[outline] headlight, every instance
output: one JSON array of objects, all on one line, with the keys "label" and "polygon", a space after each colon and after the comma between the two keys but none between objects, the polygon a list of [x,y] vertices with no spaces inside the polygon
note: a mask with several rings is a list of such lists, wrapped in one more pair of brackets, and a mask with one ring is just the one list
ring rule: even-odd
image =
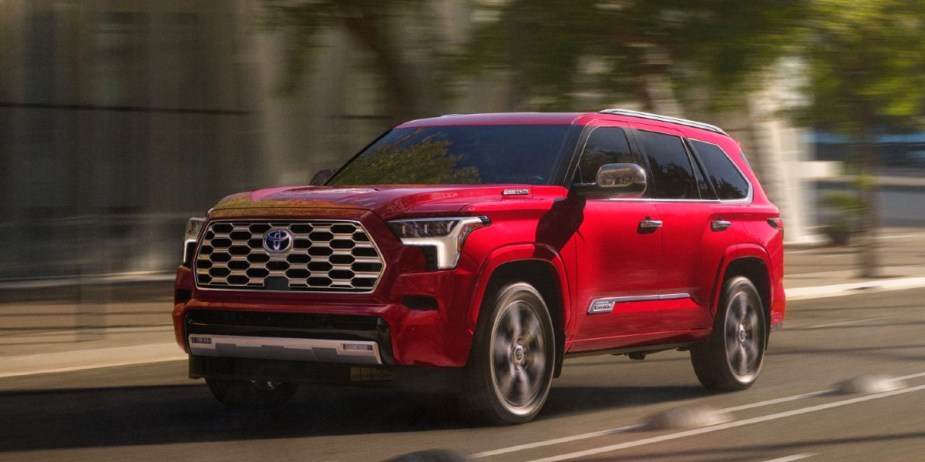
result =
[{"label": "headlight", "polygon": [[184,266],[191,267],[192,265],[192,259],[196,243],[200,232],[205,222],[205,218],[197,217],[193,217],[188,220],[185,231],[184,240],[182,261]]},{"label": "headlight", "polygon": [[414,246],[431,247],[435,248],[437,269],[453,269],[456,265],[466,239],[472,231],[490,224],[488,217],[453,217],[451,218],[433,218],[400,220],[390,221],[388,225],[404,245]]}]

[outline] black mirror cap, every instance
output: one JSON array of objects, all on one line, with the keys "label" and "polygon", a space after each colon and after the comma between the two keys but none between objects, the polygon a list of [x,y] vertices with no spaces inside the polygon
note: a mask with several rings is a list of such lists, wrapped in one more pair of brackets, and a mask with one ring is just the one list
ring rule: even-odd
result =
[{"label": "black mirror cap", "polygon": [[333,177],[335,173],[335,169],[322,169],[314,174],[310,182],[310,185],[315,186],[323,186]]}]

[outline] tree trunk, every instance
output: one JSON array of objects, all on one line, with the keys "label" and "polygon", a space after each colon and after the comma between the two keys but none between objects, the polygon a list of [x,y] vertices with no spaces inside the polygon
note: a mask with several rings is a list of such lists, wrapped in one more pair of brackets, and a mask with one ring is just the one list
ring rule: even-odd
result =
[{"label": "tree trunk", "polygon": [[862,233],[858,250],[860,273],[861,278],[875,278],[880,276],[880,265],[878,236],[880,224],[879,179],[879,155],[869,132],[865,132],[860,141],[862,171],[860,173],[860,192],[864,205],[862,217]]}]

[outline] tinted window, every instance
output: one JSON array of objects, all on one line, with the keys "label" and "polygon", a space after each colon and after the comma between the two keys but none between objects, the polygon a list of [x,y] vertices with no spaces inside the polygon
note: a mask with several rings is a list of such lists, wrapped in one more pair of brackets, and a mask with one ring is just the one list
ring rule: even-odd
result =
[{"label": "tinted window", "polygon": [[741,199],[747,197],[749,185],[747,181],[721,148],[717,145],[691,140],[692,144],[702,163],[719,199]]},{"label": "tinted window", "polygon": [[337,186],[379,184],[477,184],[510,183],[548,184],[552,176],[570,126],[510,125],[489,126],[459,126],[394,129],[368,147],[340,170],[327,184]]},{"label": "tinted window", "polygon": [[653,197],[658,198],[683,199],[699,199],[698,185],[694,175],[689,156],[680,137],[653,132],[639,131],[639,138],[652,171],[654,191]]},{"label": "tinted window", "polygon": [[631,152],[626,135],[623,129],[615,127],[599,127],[592,130],[586,142],[576,174],[576,182],[585,183],[595,183],[597,171],[602,165],[610,163],[632,163],[636,162]]}]

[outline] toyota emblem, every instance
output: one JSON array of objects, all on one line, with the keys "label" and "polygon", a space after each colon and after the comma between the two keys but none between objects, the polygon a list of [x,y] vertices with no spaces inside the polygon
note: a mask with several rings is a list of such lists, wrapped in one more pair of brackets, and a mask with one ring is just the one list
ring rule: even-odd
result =
[{"label": "toyota emblem", "polygon": [[291,249],[293,242],[293,237],[291,232],[288,229],[276,228],[268,231],[264,234],[263,241],[263,248],[269,253],[284,253]]}]

